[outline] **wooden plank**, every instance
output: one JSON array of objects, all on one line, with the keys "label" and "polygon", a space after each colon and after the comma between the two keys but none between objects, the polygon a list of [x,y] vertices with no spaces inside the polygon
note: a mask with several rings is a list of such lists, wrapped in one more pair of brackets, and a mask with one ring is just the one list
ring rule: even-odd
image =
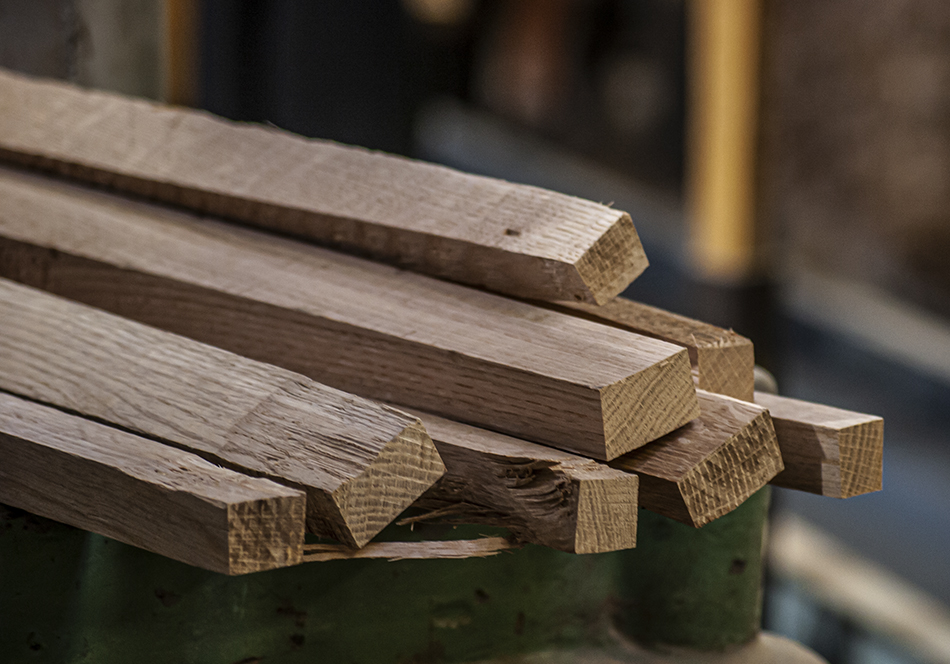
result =
[{"label": "wooden plank", "polygon": [[693,526],[699,527],[731,511],[775,477],[784,467],[769,413],[764,408],[733,398],[699,391],[700,417],[657,441],[611,462],[612,467],[639,474],[640,480],[640,506]]},{"label": "wooden plank", "polygon": [[411,559],[416,560],[447,559],[462,559],[493,556],[503,551],[515,549],[519,546],[499,537],[485,537],[480,539],[468,540],[405,541],[372,542],[361,549],[348,549],[340,545],[324,544],[307,544],[304,548],[303,562],[321,562],[356,558],[365,559],[385,559],[392,561]]},{"label": "wooden plank", "polygon": [[0,501],[13,506],[146,549],[192,565],[227,574],[242,574],[301,563],[304,534],[305,493],[264,479],[252,478],[220,467],[184,451],[0,392]]},{"label": "wooden plank", "polygon": [[773,480],[773,484],[831,497],[844,498],[881,490],[883,473],[883,420],[879,417],[756,391],[755,400],[758,405],[768,408],[772,416],[786,469]]},{"label": "wooden plank", "polygon": [[880,490],[882,486],[883,442],[883,421],[879,417],[837,409],[754,391],[754,356],[752,342],[734,332],[622,298],[600,307],[579,303],[558,303],[558,307],[588,318],[686,347],[689,352],[694,377],[699,388],[756,403],[770,409],[785,468],[771,483],[776,485],[823,495],[842,498]]},{"label": "wooden plank", "polygon": [[87,415],[188,449],[208,459],[296,486],[307,491],[307,528],[356,546],[363,545],[444,474],[444,465],[417,418],[319,384],[299,375],[136,323],[5,280],[0,280],[0,389]]},{"label": "wooden plank", "polygon": [[417,411],[409,411],[420,418],[433,440],[446,466],[446,474],[413,505],[431,512],[410,520],[419,521],[434,517],[458,523],[474,523],[506,527],[520,540],[574,553],[596,553],[631,548],[636,544],[638,479],[636,475],[613,469],[593,460]]},{"label": "wooden plank", "polygon": [[613,458],[673,430],[699,414],[686,351],[675,346],[513,300],[280,238],[32,175],[0,170],[0,273],[4,276],[244,355],[284,367],[346,391],[423,410],[600,459]]},{"label": "wooden plank", "polygon": [[162,106],[109,93],[86,91],[65,83],[37,80],[0,70],[0,158],[39,167],[185,207],[304,237],[433,275],[513,295],[546,300],[609,301],[648,265],[630,215],[606,206],[546,190],[458,172],[448,168],[326,141],[307,139],[270,127],[233,123],[202,112]]},{"label": "wooden plank", "polygon": [[665,341],[687,348],[697,385],[700,389],[748,401],[753,401],[754,381],[754,349],[750,340],[732,331],[624,298],[619,297],[609,303],[599,306],[582,303],[559,303],[558,307],[589,319]]}]

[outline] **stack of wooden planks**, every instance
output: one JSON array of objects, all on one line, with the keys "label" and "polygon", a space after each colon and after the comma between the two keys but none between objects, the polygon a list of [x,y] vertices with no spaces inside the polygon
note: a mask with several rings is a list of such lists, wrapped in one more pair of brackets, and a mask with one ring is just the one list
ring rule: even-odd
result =
[{"label": "stack of wooden planks", "polygon": [[[753,347],[740,335],[617,297],[647,262],[629,215],[585,200],[287,133],[0,71],[0,232],[0,501],[216,571],[237,574],[324,559],[359,556],[407,557],[487,555],[513,543],[536,543],[577,554],[635,547],[638,506],[698,527],[731,511],[767,482],[843,498],[881,486],[882,426],[881,419],[753,392]],[[401,515],[401,523],[438,520],[505,527],[513,537],[459,542],[370,542]],[[305,532],[336,539],[341,545],[305,544]]]}]

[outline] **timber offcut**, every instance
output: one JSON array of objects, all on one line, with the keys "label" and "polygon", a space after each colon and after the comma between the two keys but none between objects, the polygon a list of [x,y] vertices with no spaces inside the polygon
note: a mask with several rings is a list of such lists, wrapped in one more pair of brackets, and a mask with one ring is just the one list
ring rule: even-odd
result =
[{"label": "timber offcut", "polygon": [[231,122],[200,111],[176,108],[0,70],[0,158],[52,171],[146,197],[294,235],[432,275],[520,297],[602,303],[617,295],[647,267],[647,260],[629,214],[607,206],[547,190],[459,172],[449,168],[323,140],[309,139],[270,127]]},{"label": "timber offcut", "polygon": [[699,527],[732,511],[776,476],[784,468],[782,456],[770,415],[765,408],[726,396],[699,391],[700,417],[649,445],[612,461],[610,466],[640,475],[640,503],[642,507],[695,527]]},{"label": "timber offcut", "polygon": [[[843,498],[881,488],[883,423],[876,417],[754,392],[753,342],[735,333],[617,296],[648,264],[629,216],[606,205],[385,154],[50,81],[0,72],[0,283],[0,501],[213,571],[240,574],[307,562],[355,559],[448,559],[507,554],[527,543],[582,555],[635,547],[640,507],[698,528],[732,511],[767,483]],[[391,541],[403,529],[436,522],[504,528],[504,537]],[[304,543],[305,531],[338,541]]]},{"label": "timber offcut", "polygon": [[699,415],[687,351],[675,345],[513,300],[245,228],[44,178],[0,169],[0,275],[249,357],[283,367],[351,393],[414,408],[602,460],[612,459],[662,436]]},{"label": "timber offcut", "polygon": [[305,494],[287,486],[224,469],[193,454],[127,432],[0,392],[0,502],[122,541],[198,567],[232,575],[272,569],[300,563],[303,555]]},{"label": "timber offcut", "polygon": [[248,359],[5,280],[0,280],[0,389],[102,420],[189,450],[217,462],[294,486],[307,492],[307,529],[357,547],[366,543],[439,478],[445,470],[433,443],[416,417],[330,388],[288,371]]},{"label": "timber offcut", "polygon": [[446,466],[446,474],[413,505],[426,513],[412,520],[436,519],[458,523],[477,523],[508,528],[519,540],[573,553],[597,553],[632,548],[636,544],[639,477],[590,459],[420,412],[414,412],[426,426]]}]

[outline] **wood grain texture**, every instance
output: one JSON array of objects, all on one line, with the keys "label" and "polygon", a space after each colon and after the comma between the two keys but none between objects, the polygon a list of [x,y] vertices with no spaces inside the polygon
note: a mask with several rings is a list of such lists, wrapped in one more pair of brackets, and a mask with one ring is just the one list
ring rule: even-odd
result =
[{"label": "wood grain texture", "polygon": [[618,296],[611,302],[598,306],[581,303],[558,302],[558,307],[595,321],[611,325],[687,348],[698,388],[752,402],[754,387],[754,348],[750,340],[731,331]]},{"label": "wood grain texture", "polygon": [[372,542],[360,549],[349,549],[340,545],[324,544],[308,544],[304,546],[303,562],[320,562],[358,558],[363,559],[385,559],[392,561],[411,559],[419,560],[440,559],[462,559],[493,556],[504,551],[518,548],[518,546],[501,537],[485,537],[480,539],[466,540],[453,540],[390,542]]},{"label": "wood grain texture", "polygon": [[676,346],[516,301],[289,240],[35,176],[0,169],[0,275],[152,325],[295,371],[348,392],[422,410],[601,459],[613,458],[664,435],[699,414],[686,351]]},{"label": "wood grain texture", "polygon": [[325,386],[294,373],[251,360],[5,280],[0,280],[0,388],[104,421],[187,448],[211,460],[297,486],[307,492],[307,529],[358,546],[366,543],[441,476],[445,468],[419,420],[398,411]]},{"label": "wood grain texture", "polygon": [[700,417],[657,441],[611,462],[612,467],[638,474],[640,478],[640,506],[695,527],[699,527],[733,510],[777,475],[784,468],[770,416],[766,409],[731,397],[699,391]]},{"label": "wood grain texture", "polygon": [[429,512],[412,520],[417,521],[431,518],[460,523],[475,523],[508,528],[518,540],[574,553],[596,553],[631,548],[636,544],[638,479],[636,475],[613,469],[593,460],[417,411],[408,411],[421,419],[433,440],[446,466],[446,474],[413,505]]},{"label": "wood grain texture", "polygon": [[7,394],[0,394],[0,501],[61,522],[101,534],[206,569],[227,574],[242,574],[301,563],[304,537],[305,493],[265,479],[252,478],[210,463],[193,454]]},{"label": "wood grain texture", "polygon": [[42,81],[0,70],[0,158],[49,170],[170,203],[311,239],[440,277],[524,297],[605,302],[623,290],[648,264],[631,218],[625,213],[596,203],[545,190],[463,173],[444,167],[326,141],[306,139],[271,127],[234,123],[203,112],[174,108],[103,92],[87,91],[62,82]]},{"label": "wood grain texture", "polygon": [[757,404],[770,409],[786,469],[773,480],[773,484],[831,497],[844,498],[881,490],[883,473],[883,420],[879,417],[756,391],[755,400]]}]

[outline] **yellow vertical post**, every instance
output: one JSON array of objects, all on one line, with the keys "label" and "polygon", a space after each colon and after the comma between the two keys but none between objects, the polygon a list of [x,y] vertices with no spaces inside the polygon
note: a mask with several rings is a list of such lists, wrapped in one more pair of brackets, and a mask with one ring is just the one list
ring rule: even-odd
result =
[{"label": "yellow vertical post", "polygon": [[688,76],[689,96],[687,158],[687,189],[690,223],[689,237],[691,258],[700,278],[722,282],[739,282],[751,276],[760,261],[758,246],[761,240],[756,230],[756,176],[758,143],[763,0],[693,0],[688,8]]},{"label": "yellow vertical post", "polygon": [[164,76],[164,99],[168,103],[193,107],[197,103],[198,90],[199,48],[199,0],[164,0],[164,24],[165,29],[164,50],[165,69]]}]

